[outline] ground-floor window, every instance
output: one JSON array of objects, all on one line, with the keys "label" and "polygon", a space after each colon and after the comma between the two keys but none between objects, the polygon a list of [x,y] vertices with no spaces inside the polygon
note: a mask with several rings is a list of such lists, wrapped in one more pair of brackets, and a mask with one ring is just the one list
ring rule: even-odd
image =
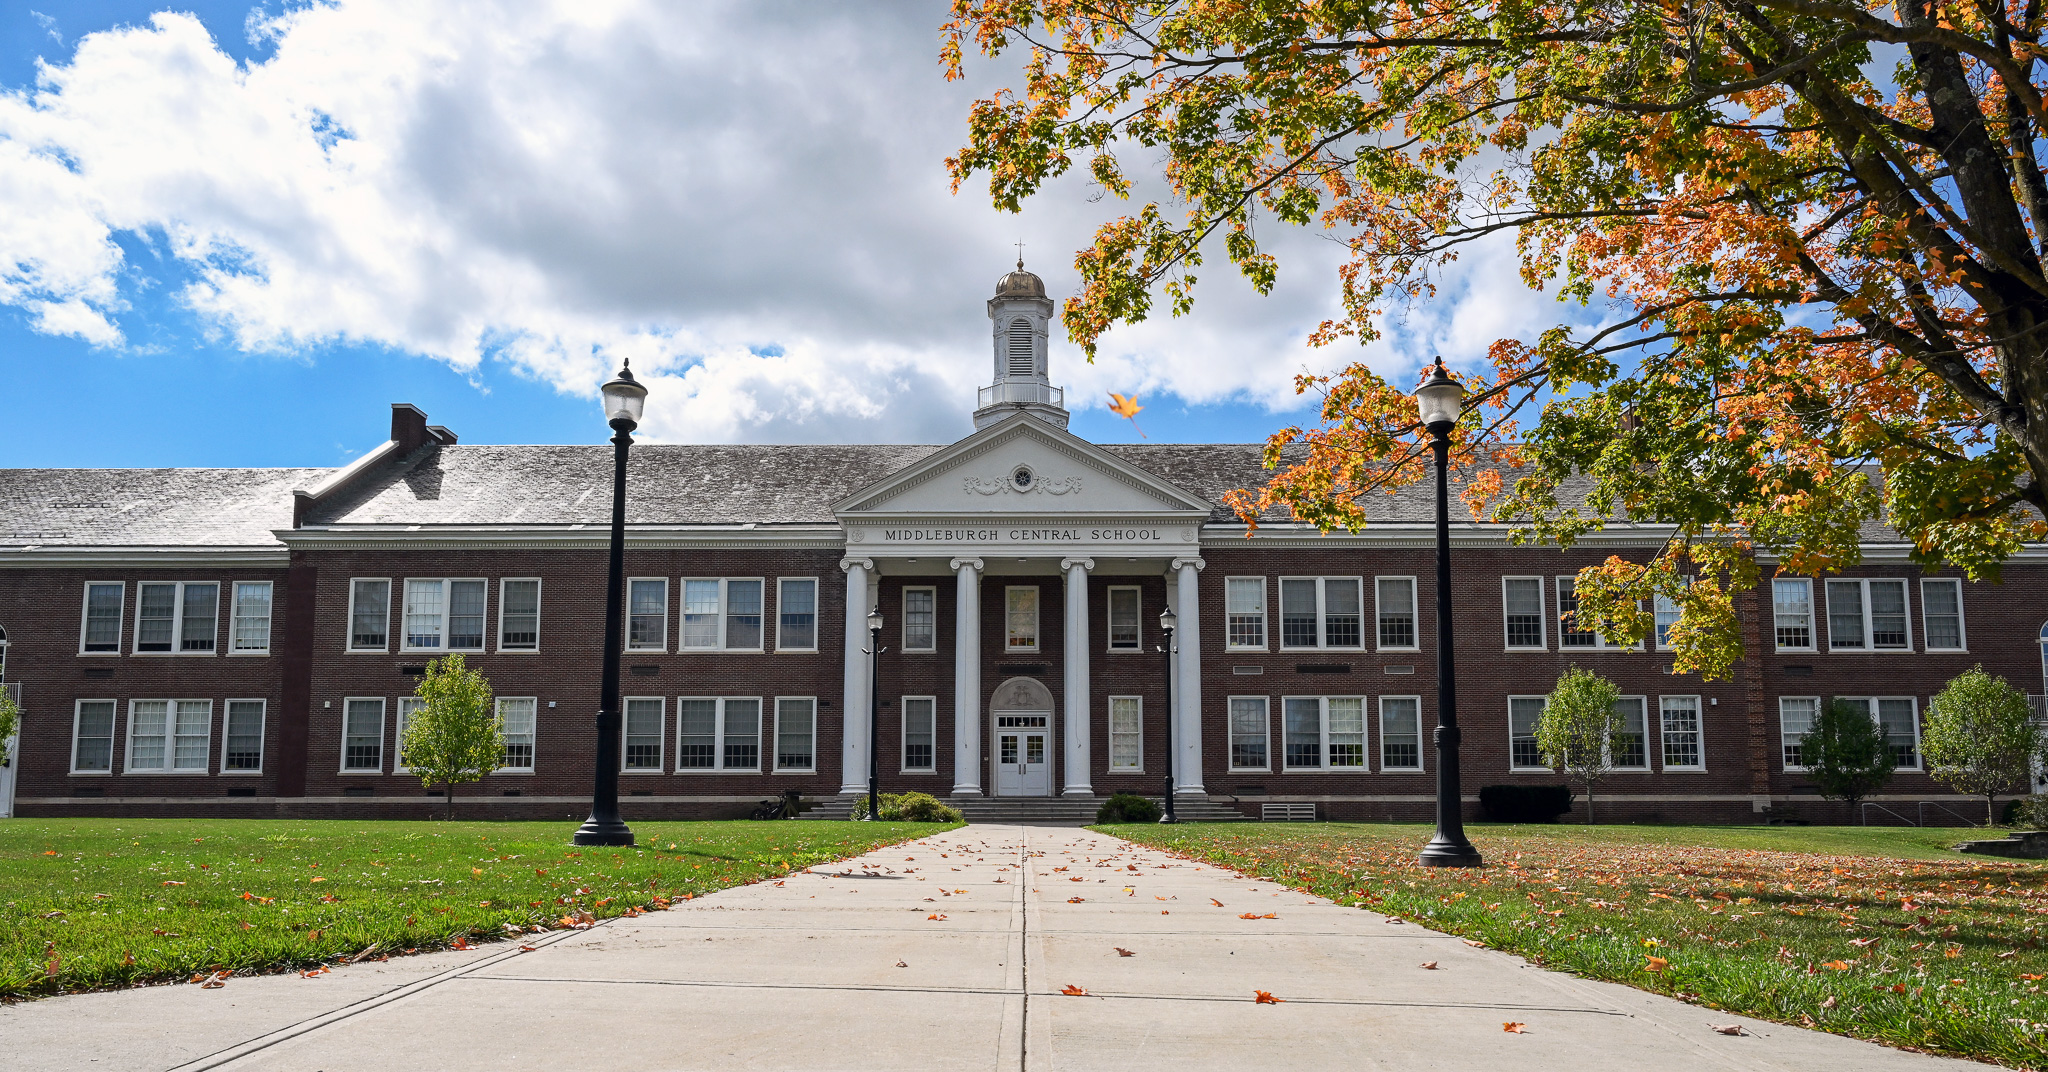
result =
[{"label": "ground-floor window", "polygon": [[1510,761],[1512,770],[1537,771],[1549,771],[1536,740],[1536,730],[1548,700],[1542,696],[1509,696]]},{"label": "ground-floor window", "polygon": [[383,720],[385,709],[385,699],[355,697],[344,699],[342,755],[341,772],[346,773],[382,773]]},{"label": "ground-floor window", "polygon": [[1634,770],[1643,771],[1649,769],[1646,705],[1646,698],[1642,696],[1625,696],[1616,700],[1613,708],[1619,728],[1613,732],[1610,743],[1610,766],[1616,770]]},{"label": "ground-floor window", "polygon": [[902,697],[903,727],[901,770],[906,773],[935,773],[936,697]]},{"label": "ground-floor window", "polygon": [[227,700],[221,773],[258,773],[262,770],[266,700]]},{"label": "ground-floor window", "polygon": [[1665,770],[1703,770],[1700,700],[1699,696],[1662,696],[1660,700],[1660,725],[1662,741],[1662,762]]},{"label": "ground-floor window", "polygon": [[665,701],[664,697],[628,697],[623,700],[622,749],[622,771],[662,773],[664,767]]},{"label": "ground-floor window", "polygon": [[78,700],[75,707],[71,772],[75,774],[111,773],[111,768],[117,703],[113,700]]},{"label": "ground-floor window", "polygon": [[758,772],[760,767],[761,700],[757,698],[719,698],[685,697],[678,700],[679,737],[677,770]]},{"label": "ground-floor window", "polygon": [[124,769],[129,772],[205,773],[208,763],[212,707],[211,700],[134,700],[130,702],[128,752]]},{"label": "ground-floor window", "polygon": [[1382,767],[1384,771],[1422,771],[1420,696],[1384,696],[1379,699],[1381,721]]},{"label": "ground-floor window", "polygon": [[406,736],[416,714],[426,706],[426,700],[418,695],[398,697],[395,712],[393,741],[392,774],[412,773],[405,760],[405,746]]},{"label": "ground-floor window", "polygon": [[1323,769],[1364,769],[1366,735],[1363,697],[1283,697],[1284,765],[1287,770]]},{"label": "ground-floor window", "polygon": [[1819,702],[1817,697],[1780,697],[1781,746],[1783,766],[1787,770],[1804,770],[1803,738],[1811,729],[1817,715]]},{"label": "ground-floor window", "polygon": [[503,724],[503,738],[504,744],[499,771],[504,772],[531,773],[535,766],[536,698],[500,697],[497,701],[497,713]]},{"label": "ground-floor window", "polygon": [[1233,696],[1229,698],[1229,739],[1231,769],[1239,771],[1266,771],[1270,769],[1268,740],[1269,736],[1268,697]]},{"label": "ground-floor window", "polygon": [[778,698],[776,702],[776,771],[808,772],[815,770],[815,699],[806,698]]},{"label": "ground-floor window", "polygon": [[1848,705],[1869,715],[1877,724],[1884,735],[1898,769],[1911,771],[1920,769],[1917,700],[1913,697],[1837,697],[1834,702]]},{"label": "ground-floor window", "polygon": [[1143,725],[1142,698],[1137,696],[1112,696],[1108,698],[1109,714],[1109,769],[1113,771],[1143,771],[1142,751]]}]

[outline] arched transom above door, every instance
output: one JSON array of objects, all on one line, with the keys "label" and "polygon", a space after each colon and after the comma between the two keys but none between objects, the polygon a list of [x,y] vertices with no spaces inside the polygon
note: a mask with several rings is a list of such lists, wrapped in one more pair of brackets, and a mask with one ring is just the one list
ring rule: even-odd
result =
[{"label": "arched transom above door", "polygon": [[1052,710],[1053,698],[1049,689],[1036,679],[1019,677],[1004,681],[996,689],[990,704],[990,711],[1025,711],[1048,712]]}]

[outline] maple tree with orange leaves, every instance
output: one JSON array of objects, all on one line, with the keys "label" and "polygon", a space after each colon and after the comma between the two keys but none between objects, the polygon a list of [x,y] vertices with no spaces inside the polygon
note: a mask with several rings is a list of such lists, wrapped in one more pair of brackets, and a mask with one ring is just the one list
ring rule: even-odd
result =
[{"label": "maple tree with orange leaves", "polygon": [[[1116,199],[1133,195],[1135,166],[1155,171],[1173,197],[1103,222],[1076,261],[1084,287],[1063,306],[1066,332],[1089,351],[1112,325],[1145,320],[1160,294],[1176,316],[1190,309],[1203,256],[1217,250],[1262,294],[1280,269],[1256,230],[1261,219],[1334,230],[1348,245],[1340,316],[1321,324],[1312,341],[1372,343],[1391,306],[1430,298],[1447,265],[1471,244],[1513,236],[1525,284],[1613,312],[1595,330],[1564,323],[1492,345],[1481,367],[1461,373],[1472,402],[1454,434],[1454,457],[1470,509],[1563,545],[1619,519],[1665,525],[1666,543],[1647,563],[1612,559],[1579,575],[1580,623],[1626,644],[1653,628],[1642,602],[1659,593],[1679,604],[1676,669],[1723,677],[1741,652],[1736,600],[1758,584],[1758,552],[1801,574],[1856,564],[1861,523],[1879,517],[1906,535],[1918,560],[1988,579],[2026,541],[2048,537],[2048,188],[2038,159],[2046,13],[2036,3],[1897,4],[1780,0],[1503,4],[1464,0],[1247,3],[1181,0],[957,0],[941,38],[947,76],[960,77],[968,53],[1026,52],[1023,86],[974,103],[965,147],[947,162],[955,185],[985,174],[994,204],[1009,210],[1076,165]],[[1428,475],[1427,441],[1409,395],[1362,363],[1296,383],[1322,400],[1320,425],[1280,429],[1267,443],[1268,485],[1229,500],[1246,523],[1292,517],[1331,530],[1365,525],[1372,493],[1409,486]]]}]

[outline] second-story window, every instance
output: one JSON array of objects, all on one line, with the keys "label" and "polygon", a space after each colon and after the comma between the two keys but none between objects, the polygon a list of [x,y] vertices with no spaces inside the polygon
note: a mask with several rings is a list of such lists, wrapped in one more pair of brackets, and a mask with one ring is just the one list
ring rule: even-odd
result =
[{"label": "second-story window", "polygon": [[1037,651],[1039,646],[1039,589],[1035,586],[1012,586],[1006,588],[1006,651]]},{"label": "second-story window", "polygon": [[1777,650],[1811,651],[1814,646],[1812,624],[1812,581],[1804,578],[1777,578],[1772,581],[1772,594]]},{"label": "second-story window", "polygon": [[480,579],[433,579],[407,578],[405,586],[404,630],[404,650],[482,651],[484,646],[487,582]]},{"label": "second-story window", "polygon": [[134,652],[141,653],[211,654],[215,651],[219,585],[213,582],[145,582],[138,585],[138,607]]},{"label": "second-story window", "polygon": [[350,598],[348,651],[385,651],[388,646],[390,583],[388,579],[359,579],[352,580]]},{"label": "second-story window", "polygon": [[936,650],[936,588],[917,586],[903,589],[903,620],[902,649],[907,652],[927,652]]},{"label": "second-story window", "polygon": [[1960,580],[1944,578],[1933,578],[1921,580],[1921,597],[1924,645],[1927,651],[1963,651],[1967,646],[1964,631]]},{"label": "second-story window", "polygon": [[1137,586],[1113,586],[1108,589],[1108,646],[1109,650],[1132,651],[1142,650],[1142,639],[1140,619],[1141,591]]},{"label": "second-story window", "polygon": [[684,580],[681,646],[682,650],[762,650],[763,583],[760,579],[697,578]]},{"label": "second-story window", "polygon": [[125,585],[118,582],[96,582],[86,584],[80,648],[81,653],[118,653]]},{"label": "second-story window", "polygon": [[1265,577],[1228,577],[1226,581],[1226,610],[1227,646],[1232,649],[1249,650],[1266,650],[1266,633]]},{"label": "second-story window", "polygon": [[1827,580],[1829,650],[1837,651],[1909,650],[1910,646],[1905,580],[1897,579]]},{"label": "second-story window", "polygon": [[538,651],[538,638],[541,580],[536,578],[501,579],[499,614],[499,651]]},{"label": "second-story window", "polygon": [[1546,632],[1543,619],[1544,599],[1542,580],[1536,577],[1504,577],[1503,581],[1506,639],[1508,649],[1546,649]]},{"label": "second-story window", "polygon": [[1378,625],[1378,647],[1382,649],[1413,649],[1417,647],[1417,615],[1414,579],[1409,577],[1376,577],[1376,594]]},{"label": "second-story window", "polygon": [[628,582],[628,612],[626,649],[636,651],[663,651],[666,644],[667,578],[631,578]]},{"label": "second-story window", "polygon": [[1280,581],[1280,611],[1283,649],[1308,648],[1360,648],[1362,644],[1362,612],[1361,579],[1354,577],[1328,577],[1316,578],[1282,577]]},{"label": "second-story window", "polygon": [[273,585],[267,582],[237,582],[234,586],[234,598],[231,634],[231,652],[239,654],[265,654],[270,648]]},{"label": "second-story window", "polygon": [[781,578],[778,583],[778,627],[777,648],[781,651],[815,651],[817,647],[817,580],[813,578]]}]

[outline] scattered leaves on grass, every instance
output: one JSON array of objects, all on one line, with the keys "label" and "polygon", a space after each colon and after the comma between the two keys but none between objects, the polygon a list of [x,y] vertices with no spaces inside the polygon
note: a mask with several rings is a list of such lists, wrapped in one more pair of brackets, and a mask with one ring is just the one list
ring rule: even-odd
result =
[{"label": "scattered leaves on grass", "polygon": [[1668,966],[1667,958],[1655,956],[1648,956],[1643,971],[1655,973],[1665,971]]}]

